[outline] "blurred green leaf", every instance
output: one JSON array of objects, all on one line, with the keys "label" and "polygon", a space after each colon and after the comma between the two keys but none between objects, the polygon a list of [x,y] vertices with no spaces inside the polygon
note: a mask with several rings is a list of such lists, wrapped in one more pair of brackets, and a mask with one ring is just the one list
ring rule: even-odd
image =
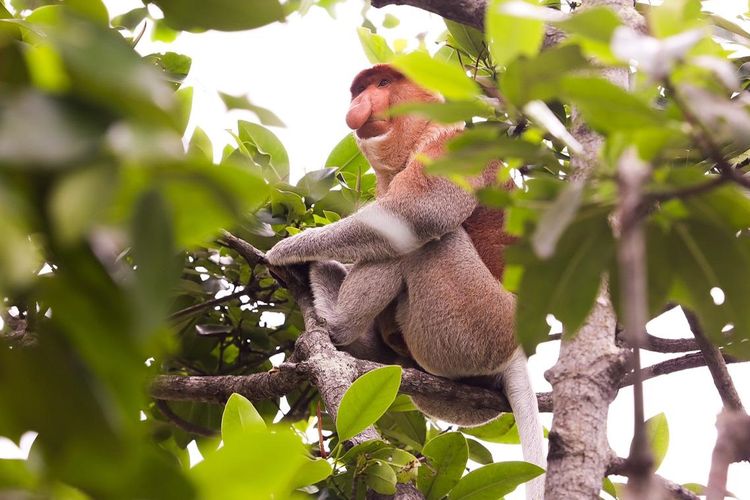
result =
[{"label": "blurred green leaf", "polygon": [[236,440],[247,431],[261,431],[266,429],[266,424],[251,402],[239,394],[233,393],[228,400],[224,409],[221,425],[221,432],[224,442],[231,442]]},{"label": "blurred green leaf", "polygon": [[148,11],[146,7],[138,7],[118,16],[114,17],[111,22],[112,26],[125,28],[131,31],[134,31],[136,27],[144,21],[148,15]]},{"label": "blurred green leaf", "polygon": [[562,80],[561,93],[576,105],[590,125],[602,131],[617,131],[650,127],[658,127],[664,125],[664,120],[658,112],[633,94],[628,92],[608,81],[601,78],[591,77],[566,76]]},{"label": "blurred green leaf", "polygon": [[457,22],[448,19],[444,19],[445,24],[449,32],[461,48],[476,59],[483,55],[487,54],[484,42],[484,35],[479,30]]},{"label": "blurred green leaf", "polygon": [[238,3],[231,0],[215,0],[209,3],[199,0],[150,0],[163,11],[166,23],[171,27],[178,30],[198,32],[211,29],[223,31],[237,31],[257,28],[278,21],[283,21],[285,17],[283,9],[278,0],[256,0],[251,4]]},{"label": "blurred green leaf", "polygon": [[[506,66],[520,55],[533,56],[539,51],[544,37],[544,24],[541,20],[518,17],[506,14],[503,9],[510,0],[491,0],[488,4],[485,16],[485,31],[489,44],[489,50],[495,63],[500,66]],[[534,5],[538,3],[532,0],[526,0],[529,4]]]},{"label": "blurred green leaf", "polygon": [[236,96],[222,92],[218,92],[220,97],[228,109],[241,109],[253,112],[258,118],[263,125],[281,127],[286,127],[283,122],[276,114],[269,110],[260,106],[255,105],[251,103],[247,96]]},{"label": "blurred green leaf", "polygon": [[530,59],[521,58],[509,64],[507,70],[501,77],[500,86],[503,95],[515,105],[520,107],[532,100],[548,101],[558,97],[561,78],[573,71],[588,67],[589,63],[582,54],[579,47],[575,45],[566,45],[561,47],[553,47]]},{"label": "blurred green leaf", "polygon": [[371,371],[358,378],[345,393],[339,407],[336,424],[339,440],[344,441],[350,439],[374,423],[384,414],[395,398],[400,386],[402,370],[400,366],[386,366]]},{"label": "blurred green leaf", "polygon": [[472,101],[454,101],[439,103],[407,103],[394,106],[387,111],[390,116],[397,116],[409,114],[414,114],[422,116],[441,123],[451,124],[461,121],[469,120],[476,116],[487,118],[494,117],[495,113],[494,108],[486,102],[479,100]]},{"label": "blurred green leaf", "polygon": [[457,67],[449,63],[432,58],[426,53],[418,51],[410,54],[398,56],[391,61],[392,65],[416,83],[428,89],[439,93],[448,99],[463,100],[471,100],[480,94],[478,85]]},{"label": "blurred green leaf", "polygon": [[[717,346],[725,346],[726,351],[743,358],[750,358],[750,310],[745,305],[745,299],[750,293],[750,252],[748,248],[740,245],[734,232],[697,220],[675,223],[670,246],[674,265],[677,270],[676,278],[682,286],[673,289],[672,297],[698,314],[703,331]],[[715,287],[721,289],[725,298],[716,302],[709,293]]]},{"label": "blurred green leaf", "polygon": [[581,214],[568,228],[558,242],[554,256],[545,260],[529,260],[528,255],[522,256],[522,252],[532,252],[527,248],[522,250],[524,245],[513,245],[507,255],[509,264],[526,262],[520,284],[516,317],[516,334],[525,351],[530,354],[534,352],[536,345],[548,336],[549,328],[546,321],[547,314],[552,314],[563,323],[565,333],[574,334],[582,324],[592,307],[600,286],[603,271],[608,268],[614,252],[614,244],[605,211]]},{"label": "blurred green leaf", "polygon": [[387,63],[393,58],[393,52],[387,44],[384,38],[365,27],[359,27],[357,30],[360,42],[367,58],[372,64]]},{"label": "blurred green leaf", "polygon": [[658,470],[666,455],[669,445],[669,428],[665,413],[660,413],[648,419],[645,423],[649,442],[654,458],[654,470]]}]

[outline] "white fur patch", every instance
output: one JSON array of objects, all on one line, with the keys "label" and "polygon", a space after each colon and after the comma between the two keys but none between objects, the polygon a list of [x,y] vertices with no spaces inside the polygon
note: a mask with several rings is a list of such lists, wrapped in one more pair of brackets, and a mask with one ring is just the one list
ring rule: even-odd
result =
[{"label": "white fur patch", "polygon": [[377,232],[401,255],[409,253],[419,248],[420,244],[418,239],[409,224],[397,215],[376,204],[372,204],[363,208],[357,216],[361,222]]}]

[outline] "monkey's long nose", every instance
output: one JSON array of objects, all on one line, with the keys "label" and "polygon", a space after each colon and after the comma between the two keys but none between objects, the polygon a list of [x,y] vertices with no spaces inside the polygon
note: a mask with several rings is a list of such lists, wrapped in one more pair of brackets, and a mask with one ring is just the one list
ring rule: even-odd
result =
[{"label": "monkey's long nose", "polygon": [[351,104],[346,116],[346,122],[349,127],[354,130],[358,129],[364,125],[370,117],[372,112],[372,107],[371,102],[367,94],[362,94],[354,99]]}]

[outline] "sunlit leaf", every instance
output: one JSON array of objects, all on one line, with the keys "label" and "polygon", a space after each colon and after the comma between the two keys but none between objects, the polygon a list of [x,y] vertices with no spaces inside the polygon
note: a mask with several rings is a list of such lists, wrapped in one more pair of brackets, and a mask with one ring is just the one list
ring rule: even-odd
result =
[{"label": "sunlit leaf", "polygon": [[474,500],[496,500],[513,491],[519,485],[542,474],[544,470],[536,465],[524,462],[501,462],[484,466],[471,472],[462,478],[459,483],[450,491],[449,500],[469,499]]},{"label": "sunlit leaf", "polygon": [[258,431],[265,430],[266,426],[264,421],[251,402],[241,395],[234,392],[228,400],[225,406],[221,423],[221,430],[222,438],[225,443],[235,441],[247,431]]},{"label": "sunlit leaf", "polygon": [[457,432],[452,432],[439,435],[426,443],[422,451],[423,455],[428,458],[428,463],[419,469],[417,484],[427,500],[435,500],[443,498],[458,482],[463,474],[469,454],[467,443],[463,435]]},{"label": "sunlit leaf", "polygon": [[400,386],[402,369],[398,366],[386,366],[371,371],[358,378],[345,393],[340,404],[336,423],[339,439],[343,441],[350,439],[378,420],[393,402]]},{"label": "sunlit leaf", "polygon": [[457,67],[449,63],[432,58],[424,52],[413,52],[413,53],[396,57],[390,63],[416,83],[428,89],[439,93],[449,99],[464,100],[470,100],[480,94],[478,85]]}]

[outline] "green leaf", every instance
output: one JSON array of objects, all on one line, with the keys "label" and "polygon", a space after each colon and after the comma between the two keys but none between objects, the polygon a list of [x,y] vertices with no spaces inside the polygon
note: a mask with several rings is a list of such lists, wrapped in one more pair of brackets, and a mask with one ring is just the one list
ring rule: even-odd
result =
[{"label": "green leaf", "polygon": [[450,34],[458,44],[460,48],[464,50],[474,58],[479,58],[482,54],[486,55],[486,49],[484,43],[484,37],[483,33],[475,28],[444,18],[445,24]]},{"label": "green leaf", "polygon": [[395,16],[389,13],[387,13],[383,21],[383,27],[389,29],[391,29],[397,27],[400,23],[399,19]]},{"label": "green leaf", "polygon": [[65,176],[56,184],[49,201],[50,205],[50,214],[53,221],[55,234],[64,245],[70,245],[78,242],[96,223],[101,221],[109,205],[109,201],[113,192],[116,179],[113,171],[100,165],[83,169],[78,169]]},{"label": "green leaf", "polygon": [[266,178],[278,181],[288,180],[289,174],[289,160],[287,152],[283,145],[276,135],[266,128],[260,125],[245,121],[238,121],[239,137],[244,147],[250,151],[252,159],[258,164],[264,167],[266,174]]},{"label": "green leaf", "polygon": [[232,442],[236,440],[247,431],[258,431],[265,430],[266,426],[264,421],[251,402],[240,394],[233,393],[228,400],[223,411],[221,423],[221,432],[222,438],[225,442]]},{"label": "green leaf", "polygon": [[663,412],[650,418],[645,422],[648,439],[654,458],[654,470],[658,470],[666,455],[669,445],[669,428],[666,416]]},{"label": "green leaf", "polygon": [[297,186],[304,191],[306,200],[313,203],[323,198],[335,184],[337,169],[333,168],[323,168],[325,169],[315,170],[307,173],[298,181]]},{"label": "green leaf", "polygon": [[231,0],[214,0],[210,3],[202,0],[151,0],[163,11],[165,20],[168,25],[176,30],[191,31],[202,31],[210,29],[225,31],[235,31],[253,29],[278,21],[283,21],[285,18],[283,9],[278,0],[255,0],[251,3],[244,3]]},{"label": "green leaf", "polygon": [[383,37],[374,33],[366,27],[359,27],[357,30],[362,47],[368,60],[373,64],[388,63],[394,56],[393,52]]},{"label": "green leaf", "polygon": [[612,498],[617,499],[617,492],[614,484],[608,477],[604,477],[602,483],[602,490],[609,494]]},{"label": "green leaf", "polygon": [[318,483],[330,476],[333,470],[330,464],[326,460],[320,459],[315,460],[309,460],[302,465],[294,479],[293,486],[296,488],[300,488]]},{"label": "green leaf", "polygon": [[393,495],[396,491],[396,485],[397,479],[394,470],[389,466],[381,462],[377,461],[367,466],[363,472],[368,486],[376,492],[385,495]]},{"label": "green leaf", "polygon": [[351,172],[357,174],[362,174],[370,169],[370,165],[359,149],[352,133],[345,136],[334,148],[329,155],[325,162],[325,167],[337,167],[340,171]]},{"label": "green leaf", "polygon": [[393,116],[412,114],[423,116],[437,122],[449,124],[469,120],[476,116],[490,118],[495,116],[494,108],[486,102],[479,100],[472,101],[454,101],[438,103],[407,103],[396,105],[388,110],[388,115]]},{"label": "green leaf", "polygon": [[369,372],[357,379],[345,393],[340,404],[336,424],[339,440],[344,441],[350,439],[374,423],[383,415],[394,400],[400,386],[402,370],[400,366],[386,366]]},{"label": "green leaf", "polygon": [[565,332],[572,335],[582,325],[592,307],[601,283],[602,272],[607,269],[614,252],[614,244],[605,211],[598,211],[581,215],[569,226],[558,243],[554,256],[546,260],[528,261],[531,250],[522,244],[516,245],[507,252],[508,263],[525,263],[518,294],[518,304],[516,314],[516,334],[524,349],[529,354],[534,352],[536,345],[548,336],[549,328],[546,322],[547,315],[552,314],[563,323]]},{"label": "green leaf", "polygon": [[194,481],[199,490],[199,498],[233,499],[252,498],[289,498],[298,483],[297,476],[309,461],[306,455],[306,451],[299,437],[286,429],[277,429],[273,432],[264,430],[252,431],[238,436],[234,442],[227,443],[194,467],[189,470],[189,475]]},{"label": "green leaf", "polygon": [[190,140],[188,147],[188,153],[196,155],[209,162],[213,162],[213,146],[209,137],[200,127],[196,127]]},{"label": "green leaf", "polygon": [[276,114],[269,110],[260,106],[255,105],[251,103],[247,96],[235,96],[223,92],[219,92],[220,97],[228,109],[241,109],[253,112],[258,118],[263,125],[281,127],[285,127],[284,123]]},{"label": "green leaf", "polygon": [[137,7],[121,15],[114,17],[111,22],[113,27],[122,27],[132,31],[140,24],[141,24],[148,15],[148,11],[146,7]]},{"label": "green leaf", "polygon": [[419,490],[424,493],[427,500],[438,500],[444,497],[459,481],[464,471],[469,454],[467,443],[463,435],[457,432],[441,434],[426,443],[422,451],[423,455],[428,458],[428,463],[419,468],[417,483]]},{"label": "green leaf", "polygon": [[519,444],[518,434],[515,423],[515,419],[512,413],[504,413],[497,418],[480,426],[468,428],[460,428],[460,431],[478,438],[485,442],[507,444]]},{"label": "green leaf", "polygon": [[467,439],[467,442],[469,450],[469,458],[473,461],[482,465],[493,463],[493,457],[489,449],[488,449],[478,441],[471,439]]},{"label": "green leaf", "polygon": [[559,27],[571,34],[578,35],[605,44],[609,44],[613,33],[622,23],[612,9],[604,7],[594,7],[592,8],[578,11],[566,19],[555,23]]},{"label": "green leaf", "polygon": [[388,412],[381,417],[377,423],[378,428],[384,436],[393,442],[404,444],[417,450],[421,450],[425,442],[427,433],[426,426],[426,420],[423,414],[419,411],[406,411],[402,412]]},{"label": "green leaf", "polygon": [[542,259],[546,259],[553,255],[558,241],[562,234],[574,218],[582,202],[584,187],[584,183],[573,180],[564,188],[556,200],[544,211],[532,236],[531,243],[536,255]]},{"label": "green leaf", "polygon": [[514,491],[517,486],[544,473],[543,469],[531,463],[510,461],[491,464],[482,467],[471,472],[462,478],[450,493],[449,500],[496,500]]},{"label": "green leaf", "polygon": [[[488,5],[485,16],[485,31],[489,44],[489,50],[495,63],[500,66],[506,66],[520,55],[533,56],[539,51],[544,37],[544,25],[543,21],[535,19],[520,18],[503,13],[503,6],[511,0],[491,0]],[[535,1],[527,0],[531,5],[537,5]]]},{"label": "green leaf", "polygon": [[[718,346],[724,346],[728,352],[746,359],[750,357],[750,310],[745,301],[750,295],[750,250],[741,244],[733,232],[720,227],[695,220],[675,224],[670,248],[673,255],[673,264],[677,270],[677,280],[683,286],[673,289],[673,298],[697,313],[704,333]],[[713,287],[719,287],[724,293],[723,303],[715,303],[710,294]],[[724,331],[729,325],[733,325],[731,329]]]},{"label": "green leaf", "polygon": [[705,24],[702,12],[701,2],[698,0],[666,0],[659,5],[649,9],[648,17],[648,21],[651,32],[657,37],[663,38],[678,34],[703,25]]},{"label": "green leaf", "polygon": [[149,190],[143,194],[136,205],[132,224],[133,260],[136,267],[135,276],[138,304],[140,308],[139,320],[143,329],[147,331],[159,325],[166,317],[171,298],[171,293],[179,277],[179,262],[176,258],[176,250],[174,246],[174,232],[170,214],[162,196],[156,190]]},{"label": "green leaf", "polygon": [[614,132],[622,130],[635,130],[646,127],[656,127],[663,126],[664,120],[660,114],[634,94],[628,92],[608,81],[597,77],[566,76],[562,80],[561,90],[563,95],[577,106],[589,124],[599,130]]},{"label": "green leaf", "polygon": [[439,93],[448,99],[461,100],[470,100],[480,95],[479,86],[465,74],[461,69],[450,63],[434,59],[424,52],[414,52],[410,54],[398,56],[390,63],[417,84],[425,88]]},{"label": "green leaf", "polygon": [[501,94],[519,108],[533,100],[549,101],[558,97],[561,78],[572,71],[588,67],[589,63],[576,45],[567,45],[560,47],[556,47],[546,50],[533,59],[519,59],[509,64],[500,81]]}]

